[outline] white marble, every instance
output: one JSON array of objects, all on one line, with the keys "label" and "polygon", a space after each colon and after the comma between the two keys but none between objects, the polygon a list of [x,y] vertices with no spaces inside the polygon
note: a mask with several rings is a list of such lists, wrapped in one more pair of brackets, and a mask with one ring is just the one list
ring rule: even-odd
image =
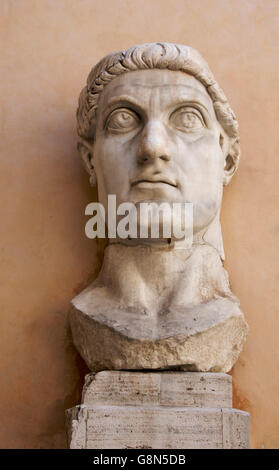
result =
[{"label": "white marble", "polygon": [[105,57],[90,72],[86,86],[81,92],[78,111],[79,150],[92,184],[98,184],[99,201],[107,208],[107,196],[112,194],[116,195],[117,205],[127,201],[138,205],[142,202],[193,202],[193,246],[185,248],[175,239],[154,238],[126,240],[120,238],[110,239],[99,276],[90,286],[73,299],[70,318],[74,342],[91,370],[116,369],[170,369],[179,367],[184,370],[228,372],[236,361],[245,341],[248,327],[235,296],[231,292],[227,274],[222,265],[224,256],[221,230],[219,218],[224,184],[228,184],[238,166],[240,152],[237,121],[223,93],[204,60],[194,49],[186,46],[160,43],[137,46]]}]

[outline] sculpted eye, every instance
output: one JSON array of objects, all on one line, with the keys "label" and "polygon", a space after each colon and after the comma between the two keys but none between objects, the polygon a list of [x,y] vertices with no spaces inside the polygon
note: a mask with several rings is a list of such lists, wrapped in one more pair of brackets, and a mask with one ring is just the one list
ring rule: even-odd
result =
[{"label": "sculpted eye", "polygon": [[114,132],[119,133],[124,132],[128,132],[135,129],[139,124],[139,118],[133,111],[126,109],[122,108],[112,112],[107,121],[106,126],[108,130]]},{"label": "sculpted eye", "polygon": [[171,116],[171,121],[174,126],[178,129],[185,132],[192,132],[200,130],[205,127],[203,119],[201,113],[197,109],[190,107],[183,107],[174,112]]}]

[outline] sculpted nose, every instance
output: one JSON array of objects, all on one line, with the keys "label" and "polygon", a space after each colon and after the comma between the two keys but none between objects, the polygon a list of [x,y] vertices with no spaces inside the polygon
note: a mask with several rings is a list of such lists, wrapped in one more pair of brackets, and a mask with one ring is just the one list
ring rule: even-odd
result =
[{"label": "sculpted nose", "polygon": [[168,140],[167,136],[166,131],[162,123],[154,120],[147,123],[142,131],[138,154],[138,158],[137,159],[139,163],[144,163],[156,159],[160,159],[164,161],[170,161],[170,156],[168,150]]}]

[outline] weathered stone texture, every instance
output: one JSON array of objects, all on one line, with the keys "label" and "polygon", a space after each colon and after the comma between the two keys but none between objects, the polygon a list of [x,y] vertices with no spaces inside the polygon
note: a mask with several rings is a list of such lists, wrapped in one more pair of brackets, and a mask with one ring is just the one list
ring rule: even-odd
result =
[{"label": "weathered stone texture", "polygon": [[70,448],[104,449],[147,448],[163,448],[167,449],[182,448],[249,448],[249,414],[231,408],[231,377],[225,374],[177,372],[150,373],[105,371],[95,375],[88,374],[84,388],[82,405],[68,410],[68,431]]},{"label": "weathered stone texture", "polygon": [[[86,234],[93,238],[96,233],[92,228],[96,223],[98,236],[105,237],[105,220],[108,227],[109,243],[105,250],[102,268],[96,280],[72,300],[70,319],[75,345],[91,370],[96,372],[101,370],[174,369],[208,372],[228,372],[237,360],[246,338],[248,328],[237,298],[232,294],[223,264],[224,254],[220,220],[223,186],[228,184],[238,167],[240,152],[237,120],[226,98],[205,61],[197,51],[189,46],[167,43],[152,43],[135,46],[106,56],[91,70],[86,85],[81,91],[77,114],[79,142],[78,148],[92,185],[98,184],[98,200],[102,207],[100,212],[86,223]],[[143,203],[152,205],[152,217],[142,216]],[[182,216],[190,202],[191,214]],[[166,204],[169,210],[161,212],[161,203]],[[174,210],[174,204],[179,205],[180,211]],[[131,205],[136,216],[131,218]],[[91,205],[86,212],[93,215]],[[127,211],[127,218],[120,217]],[[103,227],[98,233],[98,224]],[[155,234],[151,229],[156,224]]]}]

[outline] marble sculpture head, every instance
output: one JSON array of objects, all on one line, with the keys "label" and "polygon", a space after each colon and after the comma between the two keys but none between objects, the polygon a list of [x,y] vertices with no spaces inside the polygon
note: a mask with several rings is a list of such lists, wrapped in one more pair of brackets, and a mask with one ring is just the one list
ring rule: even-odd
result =
[{"label": "marble sculpture head", "polygon": [[196,50],[188,46],[165,43],[151,43],[132,47],[128,50],[110,54],[93,67],[79,98],[77,114],[79,142],[78,148],[92,185],[98,184],[98,201],[107,209],[108,195],[116,195],[116,204],[150,202],[193,203],[193,243],[190,249],[164,239],[157,245],[149,238],[145,246],[141,240],[125,244],[123,240],[111,241],[105,251],[104,260],[99,276],[90,286],[73,299],[70,318],[75,345],[92,370],[115,369],[159,369],[179,367],[186,370],[227,372],[235,362],[243,346],[248,329],[237,298],[231,292],[227,275],[220,258],[224,258],[220,221],[220,211],[224,184],[228,184],[238,167],[240,152],[237,120],[226,98],[205,61]]},{"label": "marble sculpture head", "polygon": [[[219,214],[223,185],[228,184],[238,166],[240,152],[237,120],[225,96],[212,74],[207,64],[196,50],[187,46],[165,43],[152,43],[133,47],[127,50],[111,54],[102,59],[91,71],[80,95],[77,114],[79,142],[78,147],[92,184],[98,183],[99,200],[107,209],[107,194],[116,194],[117,204],[128,201],[135,203],[146,201],[192,202],[194,206],[194,235],[205,231]],[[221,242],[214,240],[222,256],[223,251]]]}]

